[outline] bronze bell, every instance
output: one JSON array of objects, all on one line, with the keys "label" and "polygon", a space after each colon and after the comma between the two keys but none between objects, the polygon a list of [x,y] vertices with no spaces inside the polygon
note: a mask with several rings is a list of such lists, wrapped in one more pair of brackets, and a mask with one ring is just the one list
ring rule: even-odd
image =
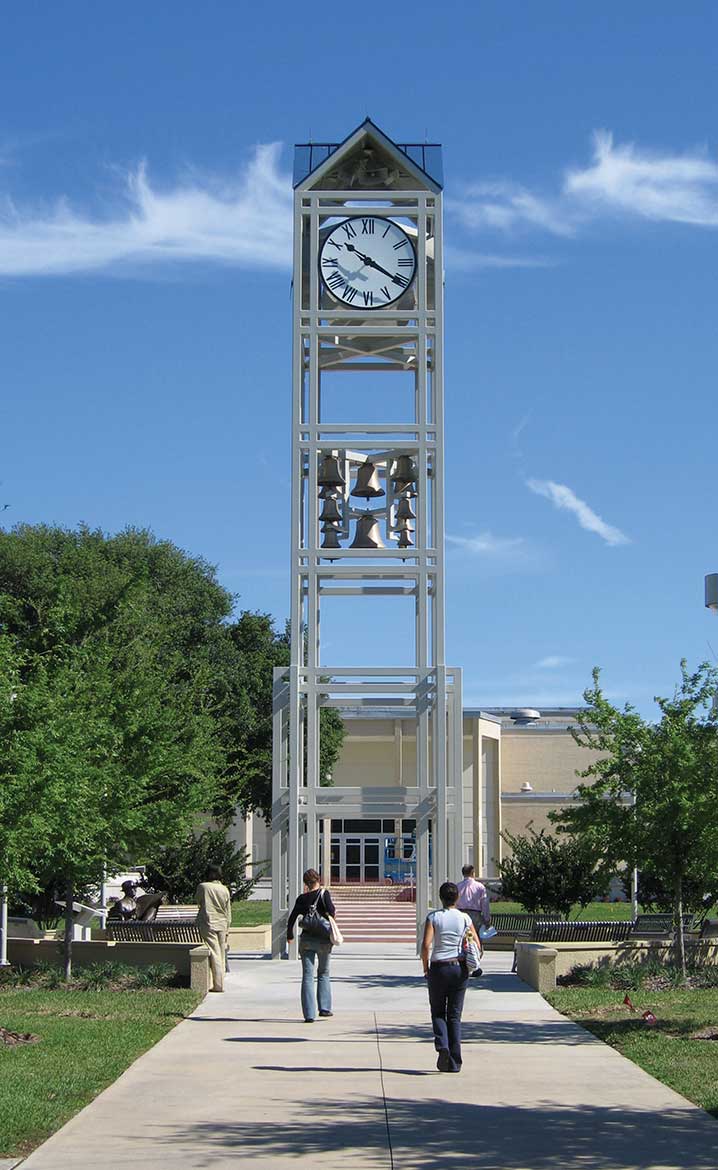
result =
[{"label": "bronze bell", "polygon": [[317,481],[320,487],[340,487],[345,485],[345,479],[340,464],[339,457],[328,455],[323,458],[319,466]]},{"label": "bronze bell", "polygon": [[385,492],[381,486],[379,474],[371,460],[361,464],[358,470],[356,482],[351,492],[352,496],[364,498],[373,498],[385,495]]},{"label": "bronze bell", "polygon": [[398,457],[391,477],[397,492],[405,489],[398,486],[399,484],[406,485],[415,483],[417,476],[417,470],[411,456],[403,455]]},{"label": "bronze bell", "polygon": [[327,526],[323,531],[323,537],[321,547],[329,549],[340,549],[341,547],[338,531],[332,526]]},{"label": "bronze bell", "polygon": [[327,497],[324,501],[322,509],[318,519],[322,522],[327,522],[332,523],[341,521],[342,515],[336,498],[332,497]]},{"label": "bronze bell", "polygon": [[406,548],[413,547],[413,542],[411,538],[411,533],[407,527],[400,532],[399,538],[397,543],[399,548]]},{"label": "bronze bell", "polygon": [[324,499],[337,497],[342,494],[341,487],[333,485],[328,486],[321,486],[318,493],[320,499]]},{"label": "bronze bell", "polygon": [[408,521],[412,520],[416,520],[416,514],[413,509],[409,498],[403,498],[399,500],[396,511],[396,516],[399,521],[404,520]]},{"label": "bronze bell", "polygon": [[366,512],[358,518],[355,538],[350,547],[354,549],[380,549],[385,547],[379,533],[379,524],[376,516],[370,512]]}]

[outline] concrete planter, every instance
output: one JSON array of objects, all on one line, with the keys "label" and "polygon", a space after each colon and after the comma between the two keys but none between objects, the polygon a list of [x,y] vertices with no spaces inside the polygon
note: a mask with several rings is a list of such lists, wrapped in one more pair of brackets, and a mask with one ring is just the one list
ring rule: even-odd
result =
[{"label": "concrete planter", "polygon": [[[73,966],[81,967],[96,963],[117,962],[141,968],[161,963],[172,964],[183,982],[204,996],[209,991],[209,950],[204,946],[191,943],[149,943],[145,942],[129,943],[110,941],[73,941]],[[8,958],[13,965],[32,967],[42,962],[62,966],[62,943],[54,939],[26,938],[9,938],[8,943]]]}]

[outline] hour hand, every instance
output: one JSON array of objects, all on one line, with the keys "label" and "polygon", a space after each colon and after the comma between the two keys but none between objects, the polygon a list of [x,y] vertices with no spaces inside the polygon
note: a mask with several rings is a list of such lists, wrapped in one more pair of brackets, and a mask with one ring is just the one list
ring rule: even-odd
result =
[{"label": "hour hand", "polygon": [[354,252],[363,263],[371,266],[375,266],[374,263],[370,257],[362,253],[354,246],[347,242],[345,245],[346,250]]}]

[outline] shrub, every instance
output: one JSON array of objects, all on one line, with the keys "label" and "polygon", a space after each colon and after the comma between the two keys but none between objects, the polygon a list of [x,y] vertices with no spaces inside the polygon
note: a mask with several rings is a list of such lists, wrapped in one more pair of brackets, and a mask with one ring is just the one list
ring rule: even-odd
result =
[{"label": "shrub", "polygon": [[170,904],[194,902],[197,885],[205,879],[208,866],[215,865],[221,869],[224,884],[229,888],[232,900],[243,900],[247,898],[257,878],[246,879],[245,875],[247,863],[246,849],[227,840],[224,829],[208,829],[198,834],[190,834],[180,845],[163,849],[145,864],[146,881],[154,889],[165,893]]},{"label": "shrub", "polygon": [[520,902],[529,913],[543,913],[565,917],[574,904],[587,905],[605,889],[605,875],[597,866],[598,859],[594,850],[586,841],[576,837],[558,837],[531,829],[527,836],[516,836],[506,831],[501,835],[512,850],[512,856],[500,863],[499,869],[502,885],[502,897],[510,901]]}]

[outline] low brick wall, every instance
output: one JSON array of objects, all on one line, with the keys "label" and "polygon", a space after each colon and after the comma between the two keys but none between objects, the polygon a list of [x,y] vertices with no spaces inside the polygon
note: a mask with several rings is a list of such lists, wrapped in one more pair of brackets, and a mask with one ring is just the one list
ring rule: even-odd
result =
[{"label": "low brick wall", "polygon": [[[663,940],[636,940],[617,943],[536,943],[521,941],[516,943],[517,961],[517,972],[520,978],[542,994],[555,989],[557,978],[567,975],[574,967],[589,965],[597,966],[602,963],[641,962],[653,958],[664,963],[675,955],[674,945]],[[687,941],[687,950],[690,955],[709,963],[718,963],[718,941],[709,940],[700,942]]]},{"label": "low brick wall", "polygon": [[229,949],[230,953],[241,952],[271,952],[271,923],[262,925],[230,928],[228,935]]},{"label": "low brick wall", "polygon": [[[82,967],[95,963],[118,962],[142,968],[161,963],[169,963],[174,967],[183,983],[204,996],[209,991],[209,951],[205,946],[188,943],[172,943],[122,942],[93,940],[88,942],[78,941],[73,942],[73,966]],[[8,957],[11,964],[29,967],[44,963],[60,966],[63,960],[62,943],[52,940],[25,938],[9,938],[8,943]]]}]

